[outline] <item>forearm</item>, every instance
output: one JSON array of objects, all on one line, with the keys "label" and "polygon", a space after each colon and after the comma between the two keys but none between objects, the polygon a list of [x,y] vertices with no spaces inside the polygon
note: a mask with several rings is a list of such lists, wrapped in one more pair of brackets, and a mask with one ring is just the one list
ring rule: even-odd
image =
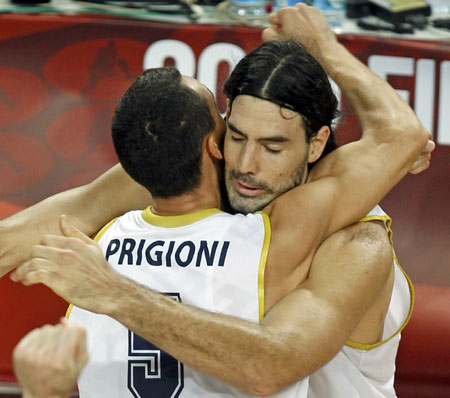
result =
[{"label": "forearm", "polygon": [[363,131],[363,135],[368,134],[379,142],[389,142],[393,140],[403,139],[404,152],[413,151],[415,141],[422,141],[416,145],[421,149],[425,146],[428,135],[407,103],[403,101],[391,86],[372,72],[337,41],[325,18],[317,9],[298,3],[295,7],[281,9],[270,18],[271,26],[263,32],[263,40],[270,40],[278,38],[295,40],[305,46],[309,53],[319,62],[326,72],[338,85],[358,118]]},{"label": "forearm", "polygon": [[300,359],[279,334],[274,332],[271,328],[247,321],[220,314],[212,313],[182,304],[142,286],[137,286],[133,281],[123,280],[119,292],[107,300],[114,305],[105,312],[144,338],[187,365],[203,373],[220,380],[248,394],[257,395],[271,394],[296,380],[301,378],[292,375],[293,363],[299,363]]},{"label": "forearm", "polygon": [[391,134],[401,133],[413,137],[415,132],[422,129],[421,125],[412,109],[397,93],[388,83],[374,73],[355,57],[341,44],[334,40],[324,40],[324,36],[318,36],[314,47],[309,49],[318,60],[327,73],[339,86],[345,98],[355,113],[359,121],[363,134],[368,132],[383,142],[387,142],[392,138]]},{"label": "forearm", "polygon": [[[33,245],[38,243],[42,236],[47,233],[58,233],[59,229],[58,224],[58,218],[64,207],[64,202],[67,198],[67,204],[65,210],[70,207],[70,203],[74,200],[74,196],[70,190],[64,193],[56,195],[17,213],[4,220],[0,220],[0,277],[15,268],[28,259],[31,253],[31,249]],[[76,220],[72,220],[78,225],[83,228]]]},{"label": "forearm", "polygon": [[0,260],[2,266],[0,267],[2,275],[26,261],[30,256],[33,245],[38,244],[43,235],[50,233],[55,234],[59,234],[59,228],[58,219],[61,214],[67,214],[73,224],[88,234],[96,233],[95,226],[100,223],[93,216],[100,213],[91,211],[92,207],[87,205],[83,200],[85,187],[80,187],[73,190],[66,191],[55,195],[44,200],[0,222]]},{"label": "forearm", "polygon": [[107,222],[129,210],[143,208],[151,204],[151,196],[145,189],[133,181],[125,173],[121,167],[117,165],[89,184],[54,195],[0,222],[0,277],[15,268],[29,258],[32,246],[39,243],[44,234],[59,234],[59,216],[64,213],[71,222],[86,234],[91,236],[104,226]]}]

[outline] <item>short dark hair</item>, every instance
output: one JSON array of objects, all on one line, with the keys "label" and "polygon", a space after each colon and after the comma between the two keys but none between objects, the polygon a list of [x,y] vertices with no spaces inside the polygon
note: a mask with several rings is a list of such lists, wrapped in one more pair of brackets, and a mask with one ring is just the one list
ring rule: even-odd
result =
[{"label": "short dark hair", "polygon": [[224,92],[231,103],[239,95],[248,95],[267,100],[283,107],[293,110],[301,115],[306,131],[306,139],[308,144],[322,126],[329,126],[331,133],[321,158],[336,148],[335,136],[332,121],[338,114],[338,101],[333,91],[327,75],[320,65],[306,50],[303,46],[293,41],[270,41],[263,44],[248,54],[240,61],[232,72],[224,87]]},{"label": "short dark hair", "polygon": [[122,97],[115,111],[112,122],[112,135],[115,149],[121,164],[127,173],[137,182],[149,190],[154,197],[171,198],[191,191],[200,185],[201,177],[202,144],[206,135],[214,130],[215,124],[206,99],[200,94],[182,83],[180,71],[172,67],[163,67],[148,70],[142,73]]}]

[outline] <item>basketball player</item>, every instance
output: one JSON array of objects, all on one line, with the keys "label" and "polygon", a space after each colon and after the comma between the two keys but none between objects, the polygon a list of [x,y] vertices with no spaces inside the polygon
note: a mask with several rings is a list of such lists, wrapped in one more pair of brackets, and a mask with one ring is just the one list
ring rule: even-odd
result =
[{"label": "basketball player", "polygon": [[[229,314],[249,318],[253,323],[203,311],[184,305],[117,275],[106,263],[96,245],[63,219],[60,226],[66,238],[53,236],[46,239],[46,244],[35,249],[36,259],[19,270],[15,278],[29,284],[43,282],[74,304],[95,312],[108,314],[138,334],[128,332],[128,389],[133,392],[138,377],[139,357],[153,350],[143,346],[139,335],[183,362],[186,374],[198,376],[184,378],[185,383],[178,392],[183,396],[200,390],[212,394],[208,387],[213,385],[218,397],[234,392],[218,382],[196,374],[192,367],[249,394],[268,395],[285,388],[278,396],[305,396],[305,381],[294,384],[333,358],[353,331],[365,342],[378,339],[383,333],[379,315],[388,311],[389,302],[373,300],[386,285],[395,286],[394,280],[400,275],[392,265],[377,270],[374,265],[379,259],[391,259],[392,253],[385,250],[385,233],[373,236],[373,242],[378,242],[364,266],[347,268],[348,263],[310,265],[312,256],[322,240],[345,225],[359,219],[407,171],[425,143],[428,136],[408,106],[401,101],[387,84],[379,80],[334,41],[326,45],[330,37],[322,33],[326,40],[310,44],[328,72],[349,96],[363,127],[363,137],[360,141],[338,149],[312,169],[307,183],[286,193],[264,208],[272,224],[272,240],[268,255],[264,294],[258,295],[252,287],[245,305],[232,309]],[[199,214],[192,211],[207,208],[202,200],[192,202],[192,197],[161,192],[154,194],[154,207],[119,219],[103,232],[99,241],[116,271],[123,272],[154,287],[162,278],[142,275],[141,269],[122,267],[127,261],[138,266],[145,253],[146,261],[165,273],[174,266],[196,271],[197,267],[182,258],[180,246],[187,247],[188,258],[199,259],[198,269],[202,269],[201,252],[213,262],[208,270],[225,269],[226,255],[246,255],[254,272],[250,279],[234,280],[233,285],[246,288],[248,280],[259,280],[261,288],[260,258],[256,254],[265,248],[267,237],[262,231],[265,215],[246,215],[245,222],[256,223],[245,252],[233,253],[225,238],[214,243],[197,246],[191,241],[157,243],[152,248],[146,247],[146,240],[125,238],[129,225],[146,220],[157,228],[167,223],[172,227],[180,226],[180,219],[169,215],[191,213],[187,220],[189,227],[199,221]],[[303,163],[316,162],[329,137],[329,126],[322,126],[308,144],[298,140],[308,127],[293,110],[262,98],[257,98],[241,93],[233,100],[224,150],[254,140],[259,142],[258,131],[269,132],[262,146],[270,153],[280,151],[286,156],[292,146],[296,146]],[[202,182],[192,193],[203,199],[208,187],[219,184],[213,159],[221,158],[211,136],[202,141]],[[254,183],[248,176],[256,172],[230,172],[235,189],[241,197],[269,192],[269,187]],[[317,27],[325,31],[326,21],[313,9],[299,7],[287,10],[288,15],[306,18],[305,44]],[[201,308],[217,310],[218,305],[192,294],[191,277],[182,279],[186,293],[175,297],[189,297],[189,301]],[[133,106],[124,106],[127,112],[115,119],[124,135],[129,129],[129,123],[137,118],[129,113]],[[328,246],[343,249],[342,258],[355,253],[354,245],[347,246],[341,235]],[[140,163],[131,166],[118,150],[122,164],[136,180],[141,180]],[[160,139],[150,123],[143,128],[148,141],[156,146]],[[94,328],[112,332],[117,327],[104,318]],[[372,385],[368,380],[363,387],[381,396],[384,386]],[[307,171],[292,175],[292,185],[305,182]],[[291,208],[303,208],[301,224],[291,217]],[[202,212],[201,217],[209,221],[225,215]],[[358,330],[358,322],[363,316],[370,328]],[[378,85],[377,96],[369,96],[368,86]],[[165,252],[151,252],[154,247],[166,245]],[[80,318],[99,317],[78,311]],[[358,194],[352,189],[357,181],[362,191]],[[201,233],[210,234],[206,220]],[[164,283],[155,289],[168,292]],[[266,313],[262,326],[255,323]],[[406,323],[406,316],[393,322]],[[98,353],[104,350],[97,339]],[[56,267],[58,262],[66,264],[66,268]],[[408,290],[407,280],[399,283]],[[409,299],[400,305],[410,306]],[[178,362],[173,369],[181,370]]]}]

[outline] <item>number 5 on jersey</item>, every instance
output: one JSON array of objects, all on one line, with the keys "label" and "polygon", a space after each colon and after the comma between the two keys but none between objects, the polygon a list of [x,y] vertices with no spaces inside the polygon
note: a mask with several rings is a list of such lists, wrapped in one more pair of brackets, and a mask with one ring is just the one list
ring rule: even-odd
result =
[{"label": "number 5 on jersey", "polygon": [[[128,388],[135,398],[177,398],[183,389],[184,384],[183,373],[183,364],[179,361],[133,332],[128,330]],[[167,295],[178,301],[181,301],[180,295],[175,293],[167,293]]]}]

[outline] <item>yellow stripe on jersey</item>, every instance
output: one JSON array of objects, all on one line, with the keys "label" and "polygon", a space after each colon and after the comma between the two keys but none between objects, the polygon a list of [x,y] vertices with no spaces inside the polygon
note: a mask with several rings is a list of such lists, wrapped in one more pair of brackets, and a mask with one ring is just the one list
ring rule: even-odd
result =
[{"label": "yellow stripe on jersey", "polygon": [[258,275],[258,288],[259,310],[259,322],[261,323],[264,317],[265,313],[265,303],[264,280],[265,270],[266,266],[268,253],[271,239],[271,227],[270,220],[267,214],[263,212],[257,212],[257,214],[261,214],[263,218],[265,234],[261,255],[260,259]]},{"label": "yellow stripe on jersey", "polygon": [[115,222],[117,218],[114,218],[103,227],[97,234],[94,238],[94,241],[98,242],[99,240],[109,227]]},{"label": "yellow stripe on jersey", "polygon": [[392,220],[388,215],[370,215],[372,216],[367,216],[361,219],[360,222],[375,221],[381,221],[385,222],[388,230],[388,235],[391,246],[393,259],[396,264],[399,268],[405,277],[408,284],[409,289],[410,293],[410,306],[408,314],[405,320],[402,324],[397,331],[387,338],[379,342],[372,344],[365,344],[356,342],[349,340],[344,344],[350,347],[363,350],[370,350],[379,346],[385,343],[393,338],[401,332],[405,328],[409,321],[412,315],[414,305],[415,295],[413,285],[409,277],[401,266],[395,254],[393,246],[393,233],[391,228]]},{"label": "yellow stripe on jersey", "polygon": [[195,212],[182,215],[170,216],[165,216],[157,215],[152,212],[152,208],[153,207],[149,206],[142,212],[142,216],[145,221],[150,224],[161,227],[170,228],[185,226],[196,222],[208,217],[222,212],[221,210],[213,208],[211,209],[206,209]]},{"label": "yellow stripe on jersey", "polygon": [[73,305],[71,304],[70,303],[66,311],[65,318],[68,319],[69,319],[69,317],[73,308]]}]

